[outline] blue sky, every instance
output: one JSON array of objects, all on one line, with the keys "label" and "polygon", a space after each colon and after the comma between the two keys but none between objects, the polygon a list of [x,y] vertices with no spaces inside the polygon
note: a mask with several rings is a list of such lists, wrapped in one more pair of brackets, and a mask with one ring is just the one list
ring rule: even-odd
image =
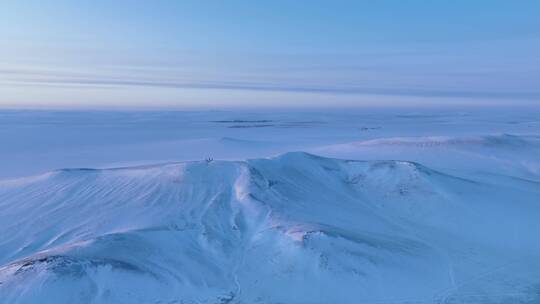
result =
[{"label": "blue sky", "polygon": [[534,1],[253,1],[127,1],[8,0],[0,2],[0,107],[175,107],[179,108],[253,106],[328,106],[437,104],[540,104],[540,1]]}]

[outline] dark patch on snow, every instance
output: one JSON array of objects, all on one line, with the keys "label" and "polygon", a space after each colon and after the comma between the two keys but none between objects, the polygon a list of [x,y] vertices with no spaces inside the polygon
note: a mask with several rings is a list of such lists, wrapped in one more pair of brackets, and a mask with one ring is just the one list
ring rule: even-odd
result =
[{"label": "dark patch on snow", "polygon": [[272,124],[252,124],[250,125],[232,125],[227,127],[230,128],[260,128],[269,127],[273,127],[276,125]]},{"label": "dark patch on snow", "polygon": [[210,122],[219,123],[266,123],[275,122],[272,120],[246,120],[236,119],[234,120],[218,120],[212,121]]},{"label": "dark patch on snow", "polygon": [[361,131],[368,131],[381,129],[381,127],[362,127],[358,129]]},{"label": "dark patch on snow", "polygon": [[21,265],[14,274],[16,275],[20,275],[29,271],[35,270],[36,267],[40,265],[44,265],[46,270],[61,276],[69,276],[80,277],[84,275],[87,269],[96,268],[102,266],[110,266],[114,270],[119,270],[135,272],[143,272],[143,270],[132,264],[122,261],[112,259],[100,258],[81,258],[59,255],[53,255],[49,256],[44,256],[37,258],[26,259],[15,264]]},{"label": "dark patch on snow", "polygon": [[228,304],[232,302],[236,297],[236,293],[231,291],[231,292],[224,296],[222,296],[218,297],[219,304]]}]

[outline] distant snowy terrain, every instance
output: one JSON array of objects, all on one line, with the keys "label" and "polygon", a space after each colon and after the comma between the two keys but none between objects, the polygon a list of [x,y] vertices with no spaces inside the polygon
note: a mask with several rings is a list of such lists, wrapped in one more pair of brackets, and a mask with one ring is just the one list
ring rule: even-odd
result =
[{"label": "distant snowy terrain", "polygon": [[0,111],[0,179],[33,175],[57,169],[73,167],[105,168],[188,160],[200,160],[208,157],[224,160],[240,160],[273,156],[292,151],[305,151],[329,157],[379,160],[384,159],[415,160],[439,169],[453,169],[457,162],[448,166],[437,157],[441,152],[462,163],[464,167],[511,158],[510,170],[517,163],[523,171],[539,172],[540,168],[536,156],[539,147],[540,125],[540,109],[483,109],[474,110],[408,109],[371,109],[348,111],[236,111],[166,112]]},{"label": "distant snowy terrain", "polygon": [[0,168],[0,303],[378,303],[540,303],[540,111],[445,112],[373,111],[345,113],[167,112],[54,112],[0,111]]}]

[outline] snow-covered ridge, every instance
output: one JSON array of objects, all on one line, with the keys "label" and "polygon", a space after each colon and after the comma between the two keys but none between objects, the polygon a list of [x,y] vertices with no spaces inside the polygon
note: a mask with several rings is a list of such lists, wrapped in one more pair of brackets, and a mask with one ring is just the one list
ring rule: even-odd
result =
[{"label": "snow-covered ridge", "polygon": [[402,161],[357,161],[326,158],[296,151],[268,159],[241,161],[200,161],[111,169],[71,169],[54,171],[40,176],[0,182],[0,298],[7,303],[385,303],[417,302],[422,303],[489,303],[538,300],[540,278],[539,247],[534,231],[540,231],[539,183],[499,176],[487,183],[434,170],[417,163]]},{"label": "snow-covered ridge", "polygon": [[502,134],[500,135],[470,136],[428,136],[406,137],[400,137],[380,138],[368,140],[358,141],[340,145],[335,145],[335,147],[343,148],[348,145],[355,146],[403,146],[426,147],[448,146],[479,147],[487,147],[496,148],[500,147],[507,148],[534,147],[538,148],[540,145],[540,137],[536,136],[522,136],[507,134]]},{"label": "snow-covered ridge", "polygon": [[311,151],[325,156],[367,159],[388,159],[397,158],[417,161],[444,170],[450,169],[462,173],[475,174],[479,172],[500,174],[540,181],[540,137],[533,135],[521,135],[499,134],[497,135],[453,136],[425,136],[403,137],[388,137],[363,140],[317,147]]}]

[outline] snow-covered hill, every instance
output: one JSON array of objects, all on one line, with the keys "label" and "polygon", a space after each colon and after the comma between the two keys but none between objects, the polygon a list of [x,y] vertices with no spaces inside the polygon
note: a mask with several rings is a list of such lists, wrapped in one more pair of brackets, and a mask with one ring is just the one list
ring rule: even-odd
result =
[{"label": "snow-covered hill", "polygon": [[490,134],[490,135],[446,136],[386,137],[368,140],[363,140],[323,146],[312,149],[315,153],[333,157],[361,159],[367,160],[372,159],[393,159],[397,158],[417,161],[441,169],[467,174],[489,173],[500,174],[540,181],[540,136],[533,135]]},{"label": "snow-covered hill", "polygon": [[112,169],[70,169],[56,171],[33,177],[0,181],[0,303],[401,303],[538,303],[540,298],[540,243],[537,239],[540,231],[540,182],[495,174],[488,180],[454,175],[434,170],[414,162],[337,160],[298,152],[284,154],[274,158],[243,161],[201,161]]}]

